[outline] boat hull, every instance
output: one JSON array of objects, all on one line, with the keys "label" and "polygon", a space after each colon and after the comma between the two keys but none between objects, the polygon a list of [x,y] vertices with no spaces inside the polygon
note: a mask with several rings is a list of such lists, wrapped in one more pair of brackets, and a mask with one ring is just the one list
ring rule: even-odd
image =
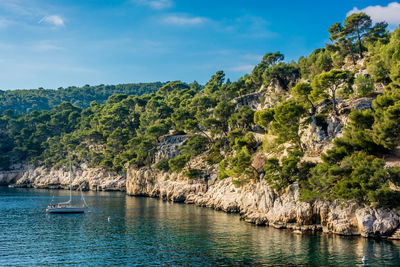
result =
[{"label": "boat hull", "polygon": [[83,213],[85,212],[85,208],[73,207],[62,207],[60,208],[57,207],[53,208],[48,208],[45,210],[49,213],[67,214],[74,213]]}]

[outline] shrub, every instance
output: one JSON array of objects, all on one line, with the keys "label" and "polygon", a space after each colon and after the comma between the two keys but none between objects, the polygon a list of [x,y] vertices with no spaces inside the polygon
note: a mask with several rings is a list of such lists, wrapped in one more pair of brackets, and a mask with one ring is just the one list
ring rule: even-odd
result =
[{"label": "shrub", "polygon": [[183,174],[190,179],[194,179],[198,178],[201,173],[201,170],[197,169],[192,169],[192,168],[190,169]]},{"label": "shrub", "polygon": [[206,155],[205,160],[208,164],[212,165],[220,163],[223,159],[223,158],[222,154],[218,151],[211,151]]},{"label": "shrub", "polygon": [[268,159],[264,168],[265,174],[264,179],[275,189],[279,190],[284,188],[291,184],[297,180],[304,180],[308,174],[309,170],[313,165],[309,163],[300,163],[301,157],[305,154],[298,150],[288,152],[288,156],[282,158],[281,162],[276,158],[272,158]]},{"label": "shrub", "polygon": [[204,159],[208,164],[212,165],[220,163],[223,159],[224,158],[220,152],[221,148],[225,145],[224,144],[223,140],[219,140],[215,142],[207,154]]},{"label": "shrub", "polygon": [[226,171],[226,174],[238,180],[242,181],[246,181],[251,178],[254,177],[255,171],[251,164],[252,164],[252,158],[246,146],[243,146],[240,151],[236,152],[235,156],[229,158],[228,161],[228,167]]},{"label": "shrub", "polygon": [[233,147],[234,150],[239,151],[242,147],[246,146],[249,151],[255,151],[257,146],[257,143],[254,136],[251,132],[248,132],[244,137],[238,138],[235,139],[235,144]]},{"label": "shrub", "polygon": [[371,95],[374,89],[374,87],[373,83],[371,79],[363,75],[359,75],[355,80],[355,85],[356,93],[358,97],[365,97]]},{"label": "shrub", "polygon": [[168,161],[169,167],[171,171],[179,173],[185,166],[188,161],[189,161],[190,157],[191,156],[187,154],[183,154],[171,159]]},{"label": "shrub", "polygon": [[155,168],[161,171],[165,172],[169,171],[170,167],[169,166],[169,159],[163,159],[159,161],[159,162],[155,164]]},{"label": "shrub", "polygon": [[220,180],[227,178],[229,176],[226,173],[227,164],[225,160],[223,160],[219,163],[219,167],[218,178]]},{"label": "shrub", "polygon": [[326,115],[321,114],[317,114],[315,117],[316,121],[316,125],[320,127],[325,131],[327,131],[328,125],[328,124],[327,120]]},{"label": "shrub", "polygon": [[260,126],[266,131],[268,131],[269,125],[274,119],[275,110],[272,108],[268,108],[263,110],[255,112],[254,115],[254,123],[258,124]]},{"label": "shrub", "polygon": [[194,135],[190,137],[188,142],[181,148],[181,151],[184,153],[192,155],[190,156],[195,156],[200,154],[205,151],[206,151],[208,143],[209,142],[207,138],[201,135]]},{"label": "shrub", "polygon": [[368,155],[364,152],[357,152],[344,158],[339,162],[334,164],[326,163],[319,164],[311,170],[311,177],[303,181],[301,193],[303,199],[312,199],[317,198],[353,200],[357,201],[358,203],[371,204],[378,206],[386,206],[394,208],[399,206],[400,192],[391,190],[390,183],[398,184],[400,180],[400,168],[396,167],[385,168],[385,161],[374,156]]}]

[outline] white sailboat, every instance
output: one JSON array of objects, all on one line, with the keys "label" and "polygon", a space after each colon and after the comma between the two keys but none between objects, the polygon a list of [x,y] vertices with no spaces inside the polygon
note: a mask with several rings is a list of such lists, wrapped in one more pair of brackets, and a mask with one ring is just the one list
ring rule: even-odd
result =
[{"label": "white sailboat", "polygon": [[71,205],[72,199],[72,176],[71,171],[72,173],[72,168],[71,159],[69,159],[70,167],[69,175],[70,179],[70,197],[68,201],[66,202],[59,203],[55,205],[55,204],[50,203],[46,209],[47,213],[83,213],[87,211],[88,207],[82,193],[82,189],[80,187],[81,191],[81,196],[84,204],[80,207]]}]

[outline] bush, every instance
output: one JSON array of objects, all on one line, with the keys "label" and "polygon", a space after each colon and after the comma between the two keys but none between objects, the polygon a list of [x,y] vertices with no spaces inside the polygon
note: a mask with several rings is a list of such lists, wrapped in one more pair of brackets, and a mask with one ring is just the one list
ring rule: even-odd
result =
[{"label": "bush", "polygon": [[100,163],[100,166],[106,169],[112,169],[113,165],[113,163],[112,159],[108,158],[103,159]]},{"label": "bush", "polygon": [[171,159],[168,161],[169,167],[171,171],[179,173],[185,166],[188,161],[189,161],[190,157],[191,156],[187,154],[183,154]]},{"label": "bush", "polygon": [[245,135],[243,131],[244,130],[238,129],[234,129],[236,130],[233,130],[228,133],[228,137],[227,138],[229,143],[229,147],[231,148],[235,145],[235,141],[236,139],[244,136]]},{"label": "bush", "polygon": [[370,96],[374,89],[374,87],[373,83],[371,79],[363,75],[359,75],[355,80],[355,87],[356,93],[358,97],[363,97]]},{"label": "bush", "polygon": [[298,150],[294,150],[289,152],[288,156],[282,158],[281,162],[276,158],[272,158],[268,159],[264,168],[265,174],[264,179],[275,189],[279,190],[285,188],[297,180],[304,180],[308,173],[308,172],[312,165],[305,163],[300,164],[301,157],[305,154]]},{"label": "bush", "polygon": [[255,171],[251,164],[252,164],[252,157],[248,150],[246,146],[245,146],[241,148],[241,150],[236,152],[236,154],[228,159],[228,167],[226,171],[226,174],[234,178],[243,182],[244,182],[251,178],[254,178]]},{"label": "bush", "polygon": [[8,170],[8,169],[10,165],[10,160],[8,156],[6,155],[0,155],[0,169],[7,170]]},{"label": "bush", "polygon": [[315,117],[316,121],[316,125],[320,127],[325,131],[327,131],[328,125],[327,119],[326,115],[321,114],[317,114]]},{"label": "bush", "polygon": [[159,170],[164,172],[168,172],[170,168],[169,165],[169,159],[163,159],[161,160],[157,163],[155,164],[155,168]]},{"label": "bush", "polygon": [[201,173],[201,170],[197,169],[190,169],[183,174],[190,179],[194,179],[198,178]]},{"label": "bush", "polygon": [[268,108],[263,110],[255,112],[254,115],[254,123],[258,124],[260,126],[266,131],[268,131],[269,125],[274,119],[275,110],[272,108]]},{"label": "bush", "polygon": [[219,140],[215,142],[207,154],[204,159],[208,164],[212,165],[220,163],[224,158],[220,152],[220,151],[224,145],[224,142],[221,140]]},{"label": "bush", "polygon": [[219,163],[219,167],[218,178],[220,180],[227,178],[229,176],[226,173],[227,164],[225,160],[223,160]]},{"label": "bush", "polygon": [[195,156],[200,154],[205,151],[206,151],[207,147],[207,146],[209,142],[207,138],[201,135],[194,135],[190,137],[188,142],[181,148],[181,151],[184,153],[192,155],[190,156]]},{"label": "bush", "polygon": [[208,164],[212,165],[220,163],[223,159],[224,158],[220,152],[218,151],[211,151],[206,155],[205,160]]},{"label": "bush", "polygon": [[400,168],[396,167],[385,168],[385,161],[374,156],[368,155],[364,152],[358,152],[346,157],[340,162],[334,164],[326,163],[319,164],[311,170],[311,177],[303,181],[301,193],[303,199],[312,199],[316,198],[354,200],[359,203],[368,204],[372,204],[376,206],[387,206],[393,208],[399,207],[400,192],[391,190],[390,183],[398,184],[400,180]]},{"label": "bush", "polygon": [[234,150],[239,151],[242,147],[246,146],[249,151],[253,152],[255,151],[257,147],[257,143],[254,136],[251,132],[248,132],[244,137],[238,138],[235,139],[235,144],[233,147]]}]

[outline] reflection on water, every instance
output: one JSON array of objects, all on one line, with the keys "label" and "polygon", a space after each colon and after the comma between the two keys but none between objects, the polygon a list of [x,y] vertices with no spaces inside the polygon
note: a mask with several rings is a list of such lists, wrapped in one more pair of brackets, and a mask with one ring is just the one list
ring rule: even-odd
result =
[{"label": "reflection on water", "polygon": [[[44,210],[54,194],[56,201],[61,201],[63,196],[68,196],[68,191],[56,191],[0,188],[0,265],[46,265],[63,264],[108,265],[114,264],[125,265],[269,265],[325,266],[334,265],[340,266],[359,265],[364,254],[368,256],[368,266],[400,265],[399,251],[400,242],[320,234],[312,235],[296,235],[287,230],[279,230],[268,227],[258,227],[239,220],[239,216],[190,205],[168,203],[157,199],[128,197],[122,193],[86,192],[85,199],[93,212],[87,214],[67,215],[47,215]],[[78,192],[74,192],[74,201],[79,201],[80,196]]]}]

